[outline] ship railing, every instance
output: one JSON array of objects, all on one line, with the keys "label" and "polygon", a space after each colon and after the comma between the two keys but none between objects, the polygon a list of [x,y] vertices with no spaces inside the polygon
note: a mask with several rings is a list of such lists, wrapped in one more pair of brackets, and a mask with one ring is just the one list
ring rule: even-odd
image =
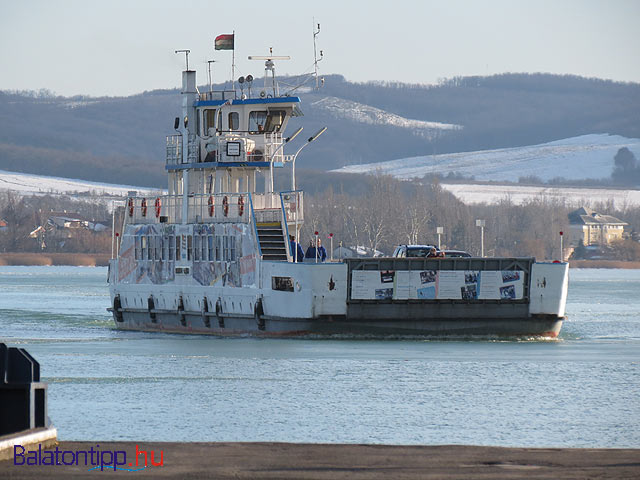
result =
[{"label": "ship railing", "polygon": [[[236,132],[230,134],[237,136],[241,133],[246,146],[246,160],[250,162],[286,162],[283,152],[283,138],[281,132],[269,132],[258,135],[254,132]],[[221,140],[226,140],[229,134],[221,135]]]},{"label": "ship railing", "polygon": [[199,101],[209,101],[222,100],[237,99],[236,90],[213,90],[215,91],[203,92],[199,94]]},{"label": "ship railing", "polygon": [[256,222],[261,223],[266,223],[281,222],[282,218],[281,203],[280,198],[278,193],[267,193],[263,194],[255,193],[252,196],[252,201]]},{"label": "ship railing", "polygon": [[204,142],[206,151],[200,156],[200,141],[196,135],[189,135],[187,155],[183,159],[183,136],[179,134],[170,135],[166,137],[166,165],[178,165],[187,163],[212,162],[266,162],[287,163],[293,160],[294,155],[284,155],[283,150],[284,141],[281,132],[271,132],[257,135],[253,132],[239,131],[227,131],[212,136]]},{"label": "ship railing", "polygon": [[172,165],[182,163],[182,135],[171,135],[166,137],[166,163]]},{"label": "ship railing", "polygon": [[283,162],[287,161],[285,157],[292,157],[290,156],[285,156],[282,151],[283,139],[282,134],[278,132],[270,132],[259,135],[251,131],[222,131],[217,135],[212,135],[209,139],[205,141],[205,148],[207,152],[205,162],[267,162],[271,161],[276,162]]},{"label": "ship railing", "polygon": [[253,193],[252,196],[253,206],[255,210],[278,209],[280,208],[280,201],[278,193]]},{"label": "ship railing", "polygon": [[[186,223],[210,223],[214,222],[249,223],[251,218],[251,195],[247,193],[221,193],[217,194],[188,194],[188,203]],[[183,223],[183,195],[162,195],[154,197],[128,197],[125,207],[125,223],[132,224],[177,223]]]},{"label": "ship railing", "polygon": [[183,136],[179,134],[174,135],[170,135],[166,137],[166,165],[176,165],[184,163],[194,163],[198,162],[199,156],[199,145],[197,137],[194,135],[189,135],[187,143],[187,154],[186,158],[183,158]]},{"label": "ship railing", "polygon": [[304,221],[304,200],[303,191],[298,190],[294,191],[284,191],[280,193],[282,212],[285,223],[290,224],[296,224],[294,223],[302,224]]}]

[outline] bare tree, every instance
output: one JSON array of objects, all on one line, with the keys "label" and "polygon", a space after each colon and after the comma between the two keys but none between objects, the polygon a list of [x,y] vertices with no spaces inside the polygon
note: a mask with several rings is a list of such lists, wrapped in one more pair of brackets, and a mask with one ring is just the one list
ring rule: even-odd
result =
[{"label": "bare tree", "polygon": [[7,223],[7,228],[0,237],[3,251],[11,252],[22,251],[29,247],[30,240],[28,234],[30,230],[27,222],[30,216],[25,204],[24,199],[12,191],[6,191],[0,197],[0,215]]}]

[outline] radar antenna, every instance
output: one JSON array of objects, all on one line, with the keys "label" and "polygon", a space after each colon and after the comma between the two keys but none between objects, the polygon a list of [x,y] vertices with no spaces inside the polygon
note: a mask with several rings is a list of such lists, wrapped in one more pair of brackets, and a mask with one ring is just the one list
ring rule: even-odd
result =
[{"label": "radar antenna", "polygon": [[269,88],[268,84],[269,78],[269,72],[271,72],[271,87],[273,90],[273,95],[274,97],[278,95],[276,78],[275,75],[275,67],[274,60],[290,60],[291,56],[272,56],[273,49],[274,48],[270,47],[270,56],[248,56],[248,60],[265,60],[265,82],[264,86],[265,90],[261,91],[261,96],[266,96],[266,89]]},{"label": "radar antenna", "polygon": [[208,76],[209,82],[210,92],[213,92],[212,85],[211,65],[211,64],[217,62],[214,60],[209,60],[207,61],[208,65]]},{"label": "radar antenna", "polygon": [[186,61],[186,70],[189,71],[188,58],[190,52],[191,51],[187,49],[183,49],[181,50],[175,50],[175,52],[176,54],[181,53],[185,53]]}]

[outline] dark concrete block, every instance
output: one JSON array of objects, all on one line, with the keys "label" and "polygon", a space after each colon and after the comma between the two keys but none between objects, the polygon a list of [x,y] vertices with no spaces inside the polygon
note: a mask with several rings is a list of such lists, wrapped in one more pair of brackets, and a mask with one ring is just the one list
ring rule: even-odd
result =
[{"label": "dark concrete block", "polygon": [[0,342],[0,436],[34,428],[49,426],[46,398],[47,384],[40,382],[40,365],[25,349],[9,347]]}]

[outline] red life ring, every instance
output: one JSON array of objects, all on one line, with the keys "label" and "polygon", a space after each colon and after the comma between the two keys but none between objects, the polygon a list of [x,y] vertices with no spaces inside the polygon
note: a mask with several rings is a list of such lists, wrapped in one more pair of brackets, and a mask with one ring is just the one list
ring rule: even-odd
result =
[{"label": "red life ring", "polygon": [[161,200],[158,196],[158,198],[156,198],[154,206],[155,206],[155,216],[158,217],[160,216],[161,210]]},{"label": "red life ring", "polygon": [[212,196],[209,196],[208,201],[208,213],[211,218],[214,214],[214,200]]},{"label": "red life ring", "polygon": [[243,196],[240,196],[238,199],[238,216],[242,216],[244,212],[244,201]]},{"label": "red life ring", "polygon": [[229,206],[228,205],[228,197],[226,196],[224,196],[222,204],[223,204],[223,212],[225,217],[229,216],[228,215]]},{"label": "red life ring", "polygon": [[141,212],[143,217],[146,217],[147,211],[147,205],[146,198],[143,198],[141,204]]},{"label": "red life ring", "polygon": [[132,198],[129,198],[128,200],[129,216],[132,217],[134,212],[134,202]]}]

